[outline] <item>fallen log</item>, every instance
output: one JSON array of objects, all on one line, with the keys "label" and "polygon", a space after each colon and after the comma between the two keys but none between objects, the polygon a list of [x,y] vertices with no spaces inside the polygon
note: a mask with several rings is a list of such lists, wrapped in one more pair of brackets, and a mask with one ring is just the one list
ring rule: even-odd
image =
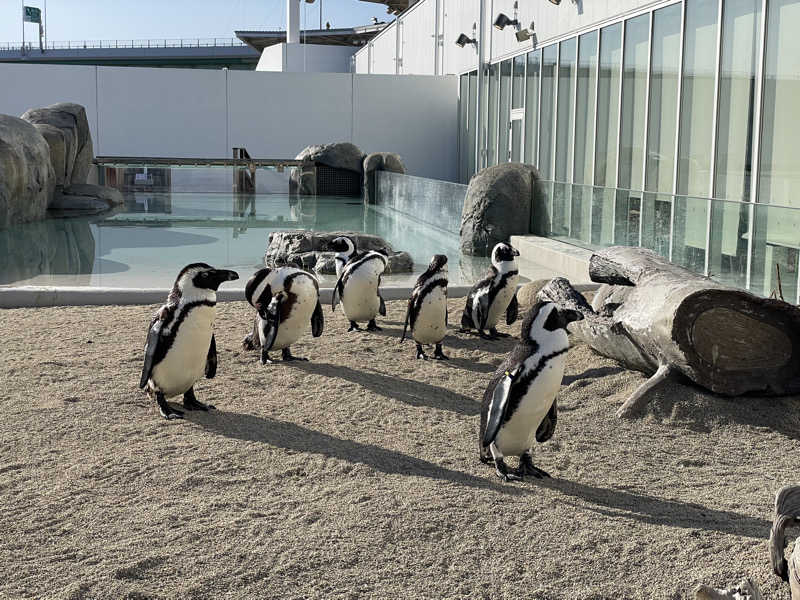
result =
[{"label": "fallen log", "polygon": [[793,553],[788,562],[784,556],[785,540],[785,529],[791,525],[800,525],[800,485],[790,485],[780,489],[776,495],[774,518],[770,534],[769,544],[772,568],[774,573],[790,584],[792,600],[800,600],[800,538],[796,541]]},{"label": "fallen log", "polygon": [[571,324],[569,328],[597,352],[616,360],[627,367],[652,376],[621,407],[616,416],[630,416],[647,401],[647,392],[670,377],[679,374],[715,393],[731,396],[753,393],[776,395],[800,393],[800,309],[780,300],[759,297],[742,290],[729,287],[670,263],[650,250],[630,247],[611,247],[594,254],[590,260],[589,272],[592,280],[604,284],[595,295],[592,305],[563,278],[554,279],[540,291],[539,297],[583,312],[585,319]]}]

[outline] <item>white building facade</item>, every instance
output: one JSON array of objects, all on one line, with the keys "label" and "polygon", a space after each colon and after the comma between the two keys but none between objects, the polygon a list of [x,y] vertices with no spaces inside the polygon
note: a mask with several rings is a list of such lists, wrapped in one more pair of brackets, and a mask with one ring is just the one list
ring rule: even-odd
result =
[{"label": "white building facade", "polygon": [[[535,164],[546,182],[548,204],[535,215],[532,231],[592,247],[619,244],[648,246],[677,263],[759,293],[777,292],[778,271],[785,299],[800,302],[800,153],[795,149],[800,136],[800,37],[794,32],[800,23],[800,0],[668,0],[654,3],[640,0],[561,0],[560,6],[541,0],[504,0],[421,0],[353,57],[358,73],[451,74],[460,75],[459,141],[460,179],[465,182],[476,170],[506,161]],[[500,12],[520,23],[498,30],[492,26]],[[536,34],[521,43],[515,33],[530,27]],[[462,34],[476,41],[460,47],[453,42]]]}]

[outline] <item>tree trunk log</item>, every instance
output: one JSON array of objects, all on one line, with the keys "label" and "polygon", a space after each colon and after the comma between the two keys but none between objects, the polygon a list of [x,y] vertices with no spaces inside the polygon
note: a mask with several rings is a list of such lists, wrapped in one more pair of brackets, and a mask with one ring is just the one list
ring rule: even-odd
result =
[{"label": "tree trunk log", "polygon": [[599,289],[591,306],[565,279],[555,278],[539,293],[541,297],[583,312],[585,319],[570,325],[570,329],[594,349],[628,367],[650,375],[659,374],[630,405],[628,409],[636,408],[646,391],[666,377],[663,367],[670,373],[680,373],[699,385],[719,394],[735,396],[751,392],[773,395],[800,393],[800,309],[780,300],[762,298],[741,290],[729,287],[670,263],[650,250],[628,247],[613,247],[594,254],[590,261],[590,276],[593,281],[606,284]]}]

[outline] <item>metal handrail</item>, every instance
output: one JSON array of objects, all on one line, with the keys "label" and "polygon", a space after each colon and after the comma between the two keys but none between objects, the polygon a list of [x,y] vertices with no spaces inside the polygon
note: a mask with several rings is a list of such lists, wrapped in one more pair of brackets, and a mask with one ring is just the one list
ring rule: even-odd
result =
[{"label": "metal handrail", "polygon": [[[121,48],[180,48],[203,47],[239,47],[248,45],[237,38],[228,38],[212,37],[210,38],[192,38],[121,40],[93,40],[71,41],[57,41],[49,42],[43,47],[47,50],[74,49]],[[22,42],[0,42],[0,51],[17,51],[23,48]],[[30,50],[39,50],[38,42],[26,42],[24,48]]]},{"label": "metal handrail", "polygon": [[145,166],[149,167],[170,166],[186,166],[209,167],[215,166],[228,167],[282,167],[301,166],[304,162],[296,159],[220,158],[182,158],[146,157],[97,156],[93,161],[95,165],[112,166]]}]

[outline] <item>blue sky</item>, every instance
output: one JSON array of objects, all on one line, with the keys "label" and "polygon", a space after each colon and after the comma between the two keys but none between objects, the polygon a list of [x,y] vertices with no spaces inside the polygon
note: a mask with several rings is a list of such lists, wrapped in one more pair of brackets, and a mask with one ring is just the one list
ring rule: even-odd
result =
[{"label": "blue sky", "polygon": [[[234,37],[234,29],[284,29],[286,0],[47,0],[47,41],[219,37]],[[323,24],[328,20],[332,27],[344,27],[370,23],[372,15],[388,22],[392,18],[382,5],[354,0],[322,0]],[[0,0],[0,42],[19,42],[22,37],[21,13],[22,0]],[[318,28],[320,0],[315,0],[314,4],[301,3],[301,26]],[[38,38],[37,24],[26,24],[25,37],[29,42]],[[26,5],[43,8],[46,0],[25,0]]]}]

